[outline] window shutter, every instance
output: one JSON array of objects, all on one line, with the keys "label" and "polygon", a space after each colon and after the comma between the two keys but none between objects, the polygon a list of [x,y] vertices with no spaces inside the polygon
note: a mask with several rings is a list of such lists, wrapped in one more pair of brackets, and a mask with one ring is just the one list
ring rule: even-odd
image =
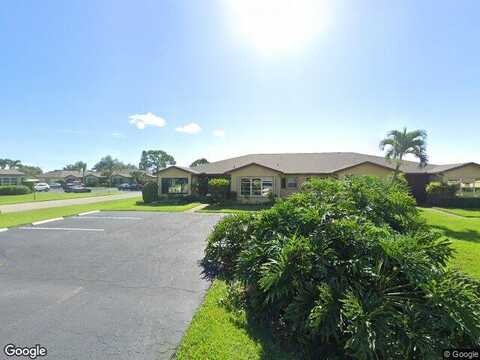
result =
[{"label": "window shutter", "polygon": [[284,189],[286,188],[286,179],[287,178],[283,177],[281,179],[281,188]]}]

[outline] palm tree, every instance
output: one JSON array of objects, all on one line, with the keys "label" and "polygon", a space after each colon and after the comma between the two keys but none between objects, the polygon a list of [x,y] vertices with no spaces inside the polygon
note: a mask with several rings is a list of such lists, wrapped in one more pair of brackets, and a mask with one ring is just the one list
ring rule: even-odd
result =
[{"label": "palm tree", "polygon": [[8,164],[8,160],[7,162],[8,159],[0,159],[0,169],[5,169]]},{"label": "palm tree", "polygon": [[398,130],[392,130],[387,133],[387,137],[380,142],[380,148],[383,152],[386,148],[385,158],[389,161],[395,161],[396,165],[394,174],[394,178],[397,177],[404,157],[409,154],[414,155],[419,161],[419,166],[422,167],[427,166],[428,158],[426,151],[426,141],[427,135],[426,131],[422,130],[407,131],[405,126],[402,131]]},{"label": "palm tree", "polygon": [[21,161],[19,160],[9,160],[8,163],[9,169],[17,169],[20,164],[21,166]]}]

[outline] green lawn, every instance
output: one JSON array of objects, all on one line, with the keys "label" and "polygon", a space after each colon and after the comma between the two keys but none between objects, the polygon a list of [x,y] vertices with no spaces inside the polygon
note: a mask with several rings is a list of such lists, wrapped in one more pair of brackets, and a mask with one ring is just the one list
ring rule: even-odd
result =
[{"label": "green lawn", "polygon": [[[480,255],[480,218],[473,217],[472,214],[478,213],[478,211],[464,210],[460,212],[467,214],[471,211],[470,218],[461,218],[447,214],[443,214],[437,211],[430,209],[421,209],[429,225],[440,231],[453,241],[452,246],[456,251],[455,258],[452,265],[469,274],[480,279],[480,265],[479,261]],[[445,212],[448,209],[440,209]]]},{"label": "green lawn", "polygon": [[258,360],[276,359],[281,360],[293,360],[295,357],[283,352],[275,342],[273,336],[269,331],[258,326],[251,326],[247,320],[244,312],[228,310],[220,301],[227,295],[226,283],[216,280],[208,292],[202,305],[195,315],[190,326],[182,340],[176,355],[176,360],[202,360],[206,359],[213,360],[233,359]]},{"label": "green lawn", "polygon": [[53,192],[39,192],[35,194],[36,199],[34,199],[34,194],[16,195],[4,195],[0,196],[0,205],[14,204],[18,203],[33,202],[53,200],[60,200],[76,198],[103,196],[118,194],[121,193],[117,190],[112,190],[108,191],[107,190],[103,191],[94,191],[90,193],[75,193]]},{"label": "green lawn", "polygon": [[114,211],[149,211],[172,212],[181,212],[196,207],[200,203],[191,203],[183,205],[160,204],[152,205],[145,205],[141,203],[136,204],[141,200],[141,196],[133,198],[109,201],[90,204],[68,206],[27,211],[11,213],[0,214],[0,228],[8,227],[31,223],[35,221],[43,220],[57,217],[74,215],[83,212],[95,210]]},{"label": "green lawn", "polygon": [[212,204],[197,212],[216,213],[238,213],[256,211],[267,209],[271,207],[271,204],[245,204],[234,203],[230,204]]},{"label": "green lawn", "polygon": [[455,208],[435,208],[437,209],[446,212],[465,217],[470,218],[480,218],[480,210],[457,209]]}]

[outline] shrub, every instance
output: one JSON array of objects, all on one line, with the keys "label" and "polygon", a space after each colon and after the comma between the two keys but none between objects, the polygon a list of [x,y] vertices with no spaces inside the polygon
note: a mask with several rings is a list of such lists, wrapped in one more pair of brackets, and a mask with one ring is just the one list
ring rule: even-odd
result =
[{"label": "shrub", "polygon": [[210,179],[208,182],[208,190],[212,197],[214,201],[222,201],[226,200],[230,185],[230,183],[228,179],[220,178],[213,178],[215,179]]},{"label": "shrub", "polygon": [[367,177],[357,177],[343,180],[314,180],[305,184],[303,191],[276,203],[272,208],[253,215],[231,216],[218,223],[209,238],[203,262],[207,275],[221,277],[233,284],[241,283],[245,290],[244,301],[247,314],[267,323],[289,342],[303,349],[305,359],[436,359],[442,349],[480,345],[480,284],[461,274],[447,269],[447,264],[452,254],[449,242],[427,227],[415,208],[415,203],[402,182],[389,182]]},{"label": "shrub", "polygon": [[6,185],[4,186],[0,186],[0,195],[18,195],[27,194],[31,192],[31,191],[28,186],[22,185],[15,186],[13,185]]},{"label": "shrub", "polygon": [[157,201],[158,201],[159,197],[158,190],[158,184],[155,182],[149,182],[143,187],[142,194],[143,202],[147,204]]},{"label": "shrub", "polygon": [[427,195],[427,200],[430,205],[442,205],[454,200],[456,196],[458,189],[458,185],[451,185],[447,183],[443,182],[432,182],[427,185],[426,189]]}]

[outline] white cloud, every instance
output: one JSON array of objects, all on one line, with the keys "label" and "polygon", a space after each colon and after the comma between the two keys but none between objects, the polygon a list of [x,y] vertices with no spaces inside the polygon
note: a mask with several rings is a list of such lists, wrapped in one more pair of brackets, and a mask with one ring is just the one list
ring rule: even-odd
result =
[{"label": "white cloud", "polygon": [[199,132],[202,130],[200,126],[196,123],[192,122],[181,127],[177,127],[176,130],[176,131],[190,134],[194,134]]},{"label": "white cloud", "polygon": [[125,138],[125,135],[119,132],[112,132],[111,135],[113,138],[121,139]]},{"label": "white cloud", "polygon": [[225,130],[223,129],[214,129],[212,133],[215,136],[219,137],[223,137],[225,134]]},{"label": "white cloud", "polygon": [[147,126],[149,125],[159,127],[163,127],[166,125],[166,121],[162,118],[150,112],[143,114],[136,114],[129,116],[129,121],[130,123],[135,125],[138,129],[143,129]]}]

